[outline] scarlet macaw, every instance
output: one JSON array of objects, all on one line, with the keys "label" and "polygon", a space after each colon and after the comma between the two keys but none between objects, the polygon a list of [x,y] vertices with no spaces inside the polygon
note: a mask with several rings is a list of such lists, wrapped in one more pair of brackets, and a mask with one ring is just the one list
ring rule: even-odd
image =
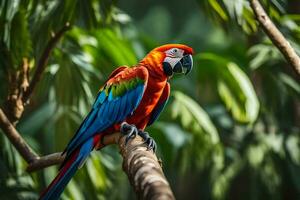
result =
[{"label": "scarlet macaw", "polygon": [[168,79],[175,73],[180,73],[187,74],[191,71],[193,64],[192,53],[193,55],[193,49],[185,45],[177,44],[167,44],[154,49],[143,59],[137,65],[132,67],[122,66],[113,71],[104,85],[100,90],[90,112],[82,123],[64,151],[65,159],[57,176],[39,198],[45,200],[52,199],[58,199],[66,186],[77,170],[84,162],[94,148],[101,145],[101,140],[104,135],[115,133],[123,129],[129,129],[132,131],[127,135],[126,142],[134,135],[138,134],[142,136],[147,144],[149,149],[153,148],[155,151],[156,145],[152,138],[143,130],[150,125],[156,120],[166,104],[170,93],[170,86]]}]

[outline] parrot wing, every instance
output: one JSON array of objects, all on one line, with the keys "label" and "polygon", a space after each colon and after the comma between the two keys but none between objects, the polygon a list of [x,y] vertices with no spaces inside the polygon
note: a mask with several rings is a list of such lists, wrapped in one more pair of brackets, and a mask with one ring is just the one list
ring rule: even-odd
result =
[{"label": "parrot wing", "polygon": [[147,86],[148,76],[148,70],[144,67],[140,66],[131,68],[127,67],[121,67],[115,70],[109,78],[104,86],[100,90],[98,94],[90,112],[85,119],[67,146],[64,152],[66,152],[66,158],[78,147],[82,144],[88,139],[92,137],[97,133],[101,132],[113,125],[124,121],[127,117],[131,115],[133,111],[137,108],[143,96],[145,90]]},{"label": "parrot wing", "polygon": [[150,119],[147,125],[148,126],[152,125],[157,119],[167,103],[170,95],[170,85],[171,84],[167,83],[159,100],[151,114],[151,115]]}]

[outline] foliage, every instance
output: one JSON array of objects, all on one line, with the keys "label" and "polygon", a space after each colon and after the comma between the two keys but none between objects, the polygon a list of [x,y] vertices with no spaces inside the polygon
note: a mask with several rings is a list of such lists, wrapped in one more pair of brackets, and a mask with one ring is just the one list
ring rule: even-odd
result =
[{"label": "foliage", "polygon": [[[248,1],[244,0],[233,0],[176,1],[172,3],[159,1],[146,1],[142,4],[137,0],[132,0],[130,4],[124,1],[68,0],[64,1],[54,0],[1,0],[0,5],[0,79],[6,80],[9,73],[21,67],[23,56],[30,60],[30,70],[32,74],[44,48],[52,33],[58,31],[69,21],[73,29],[66,33],[51,55],[47,68],[33,98],[17,128],[32,147],[41,154],[45,154],[63,150],[65,146],[87,113],[99,88],[109,74],[116,66],[136,64],[147,52],[157,45],[170,42],[187,43],[196,49],[194,70],[188,77],[172,77],[172,97],[160,120],[148,129],[158,144],[159,156],[163,159],[164,170],[178,199],[300,199],[300,165],[299,106],[300,86],[293,73],[286,68],[287,63],[270,41],[258,27]],[[134,195],[121,168],[121,160],[116,147],[107,147],[100,152],[93,152],[91,157],[68,186],[62,198],[67,199],[132,199]],[[0,199],[36,199],[40,191],[50,182],[57,172],[57,168],[53,167],[31,174],[24,172],[25,162],[1,133],[0,174]],[[300,4],[290,0],[263,1],[268,13],[296,50],[300,53]],[[5,100],[8,85],[6,81],[2,81],[0,88],[0,104]]]}]

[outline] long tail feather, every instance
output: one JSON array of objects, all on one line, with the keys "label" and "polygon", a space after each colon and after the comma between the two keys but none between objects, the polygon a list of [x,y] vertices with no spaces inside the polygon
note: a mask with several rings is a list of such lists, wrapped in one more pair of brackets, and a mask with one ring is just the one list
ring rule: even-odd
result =
[{"label": "long tail feather", "polygon": [[92,138],[88,140],[79,148],[79,149],[73,152],[71,156],[69,156],[67,161],[65,163],[60,170],[58,174],[52,182],[41,195],[39,199],[42,200],[54,200],[59,199],[60,196],[66,186],[71,179],[74,175],[77,170],[83,163],[86,159],[92,150],[93,150],[94,144],[93,138]]}]

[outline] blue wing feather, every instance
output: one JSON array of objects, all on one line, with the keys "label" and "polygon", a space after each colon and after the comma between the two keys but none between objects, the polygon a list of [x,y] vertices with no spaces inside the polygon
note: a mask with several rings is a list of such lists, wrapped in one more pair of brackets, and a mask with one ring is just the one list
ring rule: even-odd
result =
[{"label": "blue wing feather", "polygon": [[103,131],[107,128],[111,126],[116,123],[120,123],[136,109],[140,102],[143,96],[144,91],[146,86],[146,81],[138,84],[135,87],[128,90],[122,96],[118,97],[113,97],[111,90],[107,97],[105,91],[101,91],[98,95],[94,104],[91,111],[80,127],[77,132],[68,145],[65,151],[68,154],[65,156],[68,156],[79,146],[89,138],[90,138],[95,134]]},{"label": "blue wing feather", "polygon": [[114,99],[112,90],[111,90],[108,97],[108,101],[112,101]]},{"label": "blue wing feather", "polygon": [[125,119],[126,108],[127,98],[128,95],[124,95],[124,97],[123,95],[120,101],[121,106],[120,104],[120,110],[119,112],[120,114],[117,120],[117,121],[121,121]]},{"label": "blue wing feather", "polygon": [[100,92],[98,93],[100,94],[98,94],[94,103],[92,107],[92,109],[95,109],[96,108],[104,102],[107,97],[104,90]]},{"label": "blue wing feather", "polygon": [[112,121],[117,121],[119,110],[120,105],[120,101],[119,100],[115,100],[114,109],[112,113]]}]

